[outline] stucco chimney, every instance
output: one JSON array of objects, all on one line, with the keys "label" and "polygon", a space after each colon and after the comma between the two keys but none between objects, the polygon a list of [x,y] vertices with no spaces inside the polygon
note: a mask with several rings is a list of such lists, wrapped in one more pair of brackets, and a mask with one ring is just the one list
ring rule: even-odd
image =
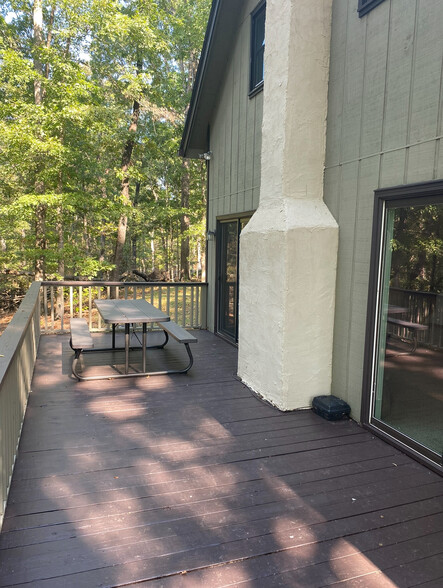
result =
[{"label": "stucco chimney", "polygon": [[240,258],[239,345],[239,375],[252,389],[283,410],[307,407],[315,395],[330,393],[338,232],[338,226],[323,201],[323,177],[325,156],[326,126],[332,0],[267,0],[262,151],[260,205],[241,235]]}]

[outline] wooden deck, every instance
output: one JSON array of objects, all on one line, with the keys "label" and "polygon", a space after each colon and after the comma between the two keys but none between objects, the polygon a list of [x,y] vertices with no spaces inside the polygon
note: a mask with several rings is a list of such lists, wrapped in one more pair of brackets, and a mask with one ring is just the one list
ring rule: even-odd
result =
[{"label": "wooden deck", "polygon": [[182,588],[235,586],[260,588],[336,586],[345,587],[412,587],[435,588],[443,586],[443,479],[349,421],[330,423],[308,411],[282,413],[255,398],[235,377],[236,349],[207,332],[198,332],[199,343],[194,346],[195,364],[188,375],[78,383],[70,376],[71,353],[66,336],[43,336],[0,543],[0,586],[26,586],[52,588],[91,588],[106,586],[146,586],[150,588]]}]

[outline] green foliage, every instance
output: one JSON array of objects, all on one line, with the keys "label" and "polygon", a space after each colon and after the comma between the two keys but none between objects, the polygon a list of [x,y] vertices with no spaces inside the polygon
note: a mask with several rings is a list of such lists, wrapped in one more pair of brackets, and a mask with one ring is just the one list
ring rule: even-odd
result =
[{"label": "green foliage", "polygon": [[[33,37],[32,3],[22,0],[11,0],[0,7],[0,269],[4,275],[31,274],[39,257],[44,259],[47,277],[106,278],[111,269],[117,223],[123,211],[127,213],[129,232],[125,254],[126,272],[135,267],[149,272],[154,266],[179,272],[178,250],[180,241],[180,218],[185,212],[191,219],[190,237],[194,244],[203,243],[204,217],[204,168],[200,162],[190,164],[190,202],[185,211],[181,206],[180,192],[183,169],[177,152],[211,0],[65,0],[43,1],[43,44],[37,45]],[[133,100],[140,102],[141,110],[129,172],[131,207],[126,207],[120,196],[120,186],[124,174],[121,167],[123,148],[132,134],[128,131]],[[40,105],[35,104],[34,85],[37,78],[42,82],[43,99]],[[36,74],[35,58],[42,63],[43,75]]]},{"label": "green foliage", "polygon": [[391,244],[392,255],[391,276],[391,285],[399,288],[429,292],[443,292],[443,205],[427,205],[395,209],[394,217],[394,234]]}]

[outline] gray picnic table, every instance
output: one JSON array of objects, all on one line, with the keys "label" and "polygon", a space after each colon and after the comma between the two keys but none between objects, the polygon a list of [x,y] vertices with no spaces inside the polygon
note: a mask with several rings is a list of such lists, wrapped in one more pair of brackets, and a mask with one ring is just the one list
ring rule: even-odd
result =
[{"label": "gray picnic table", "polygon": [[[87,322],[84,318],[72,318],[70,322],[71,326],[71,333],[70,344],[75,353],[72,365],[72,373],[79,381],[142,376],[179,374],[187,373],[193,364],[193,357],[189,344],[197,342],[197,338],[182,327],[171,321],[168,315],[143,299],[127,299],[123,300],[103,299],[96,299],[94,303],[104,322],[112,325],[112,347],[102,348],[95,347]],[[82,353],[100,352],[124,350],[125,354],[125,369],[123,374],[107,374],[89,376],[78,372],[77,365]],[[146,371],[146,357],[147,349],[163,349],[169,340],[169,335],[185,346],[189,361],[186,367],[152,372]],[[129,372],[129,353],[131,349],[140,349],[140,346],[130,347],[130,325],[142,324],[142,370],[137,372]],[[147,325],[157,324],[164,333],[165,339],[163,343],[147,346]],[[119,323],[125,326],[125,346],[121,347],[116,347],[116,327]]]},{"label": "gray picnic table", "polygon": [[142,373],[146,373],[147,324],[169,322],[171,318],[162,311],[146,301],[142,299],[132,300],[118,300],[108,299],[104,300],[96,299],[94,303],[100,314],[104,322],[112,325],[112,349],[116,350],[115,341],[115,329],[118,324],[124,324],[125,328],[125,374],[128,374],[129,369],[130,329],[130,324],[142,324]]}]

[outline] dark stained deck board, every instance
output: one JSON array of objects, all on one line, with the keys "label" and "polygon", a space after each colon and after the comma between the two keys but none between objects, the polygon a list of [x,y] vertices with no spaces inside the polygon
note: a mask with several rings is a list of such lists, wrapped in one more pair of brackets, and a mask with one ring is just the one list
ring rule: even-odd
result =
[{"label": "dark stained deck board", "polygon": [[[70,353],[66,337],[43,337],[0,543],[0,586],[85,587],[130,585],[169,588],[240,586],[250,587],[339,585],[344,586],[437,586],[443,575],[443,479],[351,422],[328,423],[311,412],[282,413],[258,400],[235,376],[236,349],[204,331],[194,347],[195,363],[189,375],[77,383],[70,375]],[[96,353],[86,360],[104,364],[105,358]]]}]

